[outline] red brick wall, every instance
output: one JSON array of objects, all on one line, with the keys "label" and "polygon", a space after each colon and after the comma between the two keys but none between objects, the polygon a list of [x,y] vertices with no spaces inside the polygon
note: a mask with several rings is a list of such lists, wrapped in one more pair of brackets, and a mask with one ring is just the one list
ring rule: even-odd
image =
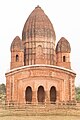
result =
[{"label": "red brick wall", "polygon": [[[70,57],[70,53],[66,53],[58,52],[56,56],[56,58],[57,64],[55,65],[60,66],[66,68],[71,69]],[[65,56],[65,63],[63,60],[63,56]]]},{"label": "red brick wall", "polygon": [[[8,73],[6,73],[6,82],[7,88],[6,92],[7,96],[7,101],[10,101],[12,99],[12,101],[15,101],[20,103],[24,103],[26,102],[25,99],[25,91],[28,86],[30,86],[32,89],[32,102],[37,102],[35,103],[39,102],[37,100],[37,91],[39,86],[43,86],[46,94],[45,95],[45,102],[50,102],[50,90],[53,85],[56,89],[57,95],[56,93],[56,98],[58,102],[61,101],[71,101],[75,99],[75,89],[74,85],[75,73],[69,71],[65,69],[49,66],[45,65],[47,66],[35,66],[35,65],[31,67],[25,67],[14,70]],[[12,85],[12,90],[11,87],[11,83]],[[12,94],[12,97],[11,96]]]}]

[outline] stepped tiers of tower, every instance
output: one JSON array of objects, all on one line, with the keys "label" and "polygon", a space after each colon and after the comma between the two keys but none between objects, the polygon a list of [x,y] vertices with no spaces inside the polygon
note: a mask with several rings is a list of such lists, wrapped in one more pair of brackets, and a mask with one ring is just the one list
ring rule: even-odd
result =
[{"label": "stepped tiers of tower", "polygon": [[70,44],[66,38],[62,37],[61,37],[56,46],[56,36],[54,28],[49,18],[48,17],[41,8],[42,7],[37,6],[32,12],[27,19],[24,25],[22,32],[22,39],[18,36],[15,37],[11,44],[10,51],[11,49],[11,56],[10,71],[5,74],[6,76],[6,102],[21,103],[25,103],[23,104],[30,103],[49,103],[60,102],[75,101],[75,84],[74,86],[76,74],[75,73],[71,68],[70,56],[71,50]]}]

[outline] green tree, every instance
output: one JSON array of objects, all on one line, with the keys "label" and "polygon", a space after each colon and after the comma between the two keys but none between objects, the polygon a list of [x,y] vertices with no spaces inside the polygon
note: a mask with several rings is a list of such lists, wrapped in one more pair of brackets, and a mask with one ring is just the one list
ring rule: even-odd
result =
[{"label": "green tree", "polygon": [[6,88],[5,84],[1,83],[3,84],[0,84],[0,94],[5,94],[6,92]]},{"label": "green tree", "polygon": [[79,101],[80,101],[80,87],[76,87],[75,91],[76,89],[76,100]]}]

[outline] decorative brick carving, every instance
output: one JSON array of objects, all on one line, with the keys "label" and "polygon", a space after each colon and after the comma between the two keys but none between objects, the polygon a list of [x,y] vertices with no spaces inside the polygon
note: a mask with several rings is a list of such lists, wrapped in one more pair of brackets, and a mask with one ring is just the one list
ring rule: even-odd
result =
[{"label": "decorative brick carving", "polygon": [[52,24],[47,16],[42,9],[38,6],[32,12],[28,18],[24,26],[22,34],[22,40],[17,36],[16,36],[11,45],[11,70],[7,73],[6,74],[6,100],[8,103],[13,102],[13,103],[17,102],[17,104],[23,103],[25,104],[30,102],[31,103],[36,103],[36,104],[40,102],[45,103],[63,102],[71,101],[75,100],[75,89],[74,85],[75,79],[76,74],[71,70],[70,55],[71,48],[69,43],[66,39],[62,37],[58,43],[55,50],[56,35]]}]

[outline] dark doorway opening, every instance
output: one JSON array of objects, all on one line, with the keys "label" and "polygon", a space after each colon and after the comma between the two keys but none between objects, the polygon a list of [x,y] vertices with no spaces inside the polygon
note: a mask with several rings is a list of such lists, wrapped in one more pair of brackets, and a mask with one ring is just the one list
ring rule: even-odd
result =
[{"label": "dark doorway opening", "polygon": [[31,103],[32,101],[32,90],[30,86],[28,86],[25,91],[25,97],[26,103]]},{"label": "dark doorway opening", "polygon": [[56,89],[53,85],[50,90],[50,101],[51,103],[55,103],[56,101]]},{"label": "dark doorway opening", "polygon": [[39,86],[37,93],[38,102],[40,103],[44,103],[45,101],[45,94],[44,87],[43,86]]}]

